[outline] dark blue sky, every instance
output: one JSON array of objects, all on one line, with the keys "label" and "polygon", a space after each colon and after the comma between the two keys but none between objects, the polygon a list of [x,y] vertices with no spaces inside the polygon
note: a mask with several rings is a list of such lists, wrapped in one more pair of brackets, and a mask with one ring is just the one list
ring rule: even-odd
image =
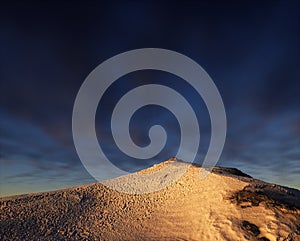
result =
[{"label": "dark blue sky", "polygon": [[[1,83],[0,112],[0,135],[1,195],[47,190],[83,184],[95,181],[84,169],[77,155],[73,144],[71,127],[73,103],[83,81],[94,68],[108,58],[128,50],[150,47],[170,49],[186,55],[199,63],[213,79],[223,99],[228,121],[227,139],[223,153],[218,165],[236,167],[253,176],[267,181],[300,188],[300,17],[300,5],[298,1],[238,1],[190,3],[167,3],[132,1],[121,1],[113,4],[90,1],[85,2],[47,3],[17,1],[0,5],[0,79]],[[131,134],[139,145],[148,145],[147,133],[150,126],[157,123],[165,125],[168,135],[168,142],[163,152],[154,159],[143,162],[129,158],[117,150],[108,128],[110,124],[109,116],[115,103],[126,91],[145,83],[165,84],[181,92],[192,105],[199,119],[202,137],[197,162],[201,163],[208,146],[210,130],[208,113],[201,99],[192,88],[173,75],[156,71],[140,71],[123,77],[110,88],[102,100],[103,108],[98,110],[96,126],[100,144],[115,165],[126,170],[136,170],[164,160],[176,154],[180,137],[178,125],[174,116],[163,108],[147,107],[132,117]]]}]

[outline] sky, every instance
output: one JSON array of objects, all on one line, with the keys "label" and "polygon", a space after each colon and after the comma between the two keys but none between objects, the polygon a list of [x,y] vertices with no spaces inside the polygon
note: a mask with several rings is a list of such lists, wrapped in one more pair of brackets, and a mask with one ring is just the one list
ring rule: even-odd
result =
[{"label": "sky", "polygon": [[[80,185],[97,181],[85,169],[76,152],[72,137],[72,110],[78,90],[90,72],[105,60],[125,51],[142,48],[164,48],[184,54],[200,64],[213,80],[223,98],[227,119],[227,138],[221,157],[217,165],[237,168],[258,179],[300,189],[300,3],[292,1],[229,1],[166,3],[139,1],[117,1],[113,3],[97,1],[70,1],[60,2],[16,1],[1,3],[0,11],[0,196],[44,191]],[[118,79],[105,93],[98,106],[95,123],[99,144],[110,161],[122,170],[133,172],[163,161],[176,155],[180,141],[180,128],[175,116],[165,108],[151,105],[140,109],[132,117],[130,124],[130,134],[136,145],[145,146],[149,144],[148,129],[155,124],[163,125],[167,134],[167,142],[161,153],[148,160],[139,160],[122,153],[115,144],[110,128],[110,118],[115,105],[122,96],[133,88],[147,84],[163,84],[181,93],[192,106],[200,123],[201,141],[195,163],[202,163],[210,141],[210,119],[204,102],[194,89],[177,76],[162,71],[144,70],[131,73]],[[103,179],[110,177],[104,167]]]}]

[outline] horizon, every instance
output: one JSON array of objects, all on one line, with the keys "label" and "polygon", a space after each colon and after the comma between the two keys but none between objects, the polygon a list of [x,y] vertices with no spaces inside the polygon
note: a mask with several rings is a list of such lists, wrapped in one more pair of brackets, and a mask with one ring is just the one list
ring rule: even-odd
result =
[{"label": "horizon", "polygon": [[[60,187],[56,188],[44,189],[38,190],[40,189],[35,190],[32,192],[23,192],[15,193],[9,194],[11,193],[6,194],[4,193],[0,193],[0,198],[8,198],[16,196],[22,196],[28,194],[32,194],[32,195],[50,192],[54,192],[66,189],[74,188],[75,187],[79,187],[91,184],[98,183],[98,181],[94,180],[94,182],[77,185],[72,186]],[[196,163],[192,163],[184,161],[185,160],[180,160],[174,157],[169,157],[171,158],[167,159],[164,161],[154,164],[152,165],[160,164],[168,161],[174,158],[175,158],[175,161],[177,161],[185,163],[189,163],[189,164],[194,166],[201,167],[201,164]],[[249,175],[248,173],[244,172],[244,171],[234,167],[216,165],[212,168],[224,168],[235,169],[239,171],[243,174]],[[284,186],[286,187],[296,189],[300,191],[300,186]],[[151,166],[144,169],[138,170],[138,172],[150,168],[154,166]],[[115,179],[115,178],[111,179],[102,180],[105,181],[111,180]],[[272,184],[280,185],[281,184],[275,183],[269,183]],[[258,178],[256,178],[250,175],[251,178],[256,179]],[[123,175],[123,176],[127,175],[128,174]],[[121,177],[122,175],[121,176],[118,177]]]}]

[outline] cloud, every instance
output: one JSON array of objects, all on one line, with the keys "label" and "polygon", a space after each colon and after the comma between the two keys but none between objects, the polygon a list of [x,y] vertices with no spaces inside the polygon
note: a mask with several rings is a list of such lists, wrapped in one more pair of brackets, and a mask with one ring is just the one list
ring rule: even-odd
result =
[{"label": "cloud", "polygon": [[38,190],[42,191],[42,188],[50,189],[60,183],[61,187],[72,185],[78,185],[95,181],[85,170],[76,155],[76,154],[62,146],[59,142],[37,126],[17,118],[1,110],[0,115],[0,136],[1,156],[0,158],[1,172],[0,178],[1,182],[1,195],[9,194],[9,188],[12,183],[25,185],[32,190],[37,186],[43,186]]},{"label": "cloud", "polygon": [[233,115],[229,115],[229,132],[220,165],[235,166],[242,169],[255,177],[274,182],[299,188],[300,178],[296,173],[300,174],[300,154],[299,135],[294,132],[294,128],[295,122],[300,123],[300,113],[288,111],[284,111],[272,116],[263,115],[260,111],[248,113],[244,113],[242,110]]}]

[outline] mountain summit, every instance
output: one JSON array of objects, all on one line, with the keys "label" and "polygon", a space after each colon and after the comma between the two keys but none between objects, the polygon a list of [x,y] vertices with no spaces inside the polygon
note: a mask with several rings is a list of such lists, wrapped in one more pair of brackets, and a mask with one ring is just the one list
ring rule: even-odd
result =
[{"label": "mountain summit", "polygon": [[[0,198],[1,222],[0,240],[6,240],[148,240],[248,240],[291,240],[300,241],[300,191],[254,179],[239,170],[232,168],[214,167],[213,172],[204,179],[198,178],[202,166],[190,165],[188,170],[180,179],[163,189],[156,192],[145,194],[128,194],[116,191],[101,183],[95,183],[56,191]],[[155,172],[164,166],[177,160],[172,159],[136,173],[144,174]],[[120,177],[126,181],[131,175]],[[111,179],[109,182],[113,182],[120,179]],[[181,162],[181,166],[190,164]]]}]

